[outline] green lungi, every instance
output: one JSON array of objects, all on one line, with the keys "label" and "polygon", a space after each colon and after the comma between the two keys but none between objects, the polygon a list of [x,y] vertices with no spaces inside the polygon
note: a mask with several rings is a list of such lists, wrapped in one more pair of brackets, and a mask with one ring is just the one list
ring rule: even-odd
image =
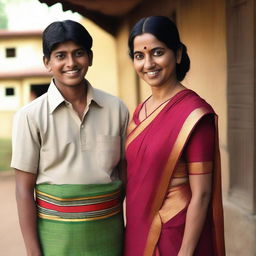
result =
[{"label": "green lungi", "polygon": [[40,242],[44,256],[121,256],[123,251],[123,237],[124,229],[121,198],[121,182],[117,181],[109,184],[83,185],[59,185],[41,184],[36,186],[36,196],[38,212],[38,229]]}]

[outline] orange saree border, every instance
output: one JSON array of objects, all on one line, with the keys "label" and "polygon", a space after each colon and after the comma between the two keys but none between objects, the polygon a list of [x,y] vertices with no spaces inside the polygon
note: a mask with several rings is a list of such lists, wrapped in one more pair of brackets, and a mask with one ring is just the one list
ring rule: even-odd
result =
[{"label": "orange saree border", "polygon": [[156,245],[160,235],[162,222],[161,223],[161,218],[158,211],[159,211],[162,205],[165,196],[168,189],[169,183],[175,167],[179,158],[183,148],[193,128],[196,124],[203,116],[209,112],[208,108],[201,107],[203,108],[198,108],[192,111],[185,121],[179,133],[175,142],[172,150],[168,158],[167,162],[160,178],[160,182],[153,202],[152,201],[152,205],[150,215],[150,219],[152,222],[148,235],[146,244],[143,256],[152,256],[154,253]]},{"label": "orange saree border", "polygon": [[192,163],[188,163],[189,175],[205,174],[210,173],[212,172],[213,164],[213,162],[190,162]]}]

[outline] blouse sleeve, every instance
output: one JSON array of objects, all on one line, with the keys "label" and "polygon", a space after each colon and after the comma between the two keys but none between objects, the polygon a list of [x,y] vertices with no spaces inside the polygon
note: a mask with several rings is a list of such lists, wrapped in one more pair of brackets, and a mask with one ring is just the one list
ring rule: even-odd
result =
[{"label": "blouse sleeve", "polygon": [[189,175],[204,174],[211,173],[212,171],[214,155],[215,143],[215,132],[214,117],[211,113],[202,118],[196,126],[189,139],[184,151],[184,157],[186,162],[188,166],[188,171]]}]

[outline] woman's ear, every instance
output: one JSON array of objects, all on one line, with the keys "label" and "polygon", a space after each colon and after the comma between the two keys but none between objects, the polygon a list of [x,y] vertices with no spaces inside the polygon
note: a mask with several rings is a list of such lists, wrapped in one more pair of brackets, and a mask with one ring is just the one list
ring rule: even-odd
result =
[{"label": "woman's ear", "polygon": [[50,72],[52,71],[50,64],[50,59],[48,57],[44,56],[43,57],[43,62],[45,66],[49,73]]},{"label": "woman's ear", "polygon": [[183,48],[181,45],[180,49],[179,47],[176,53],[176,63],[179,64],[181,63],[182,55]]}]

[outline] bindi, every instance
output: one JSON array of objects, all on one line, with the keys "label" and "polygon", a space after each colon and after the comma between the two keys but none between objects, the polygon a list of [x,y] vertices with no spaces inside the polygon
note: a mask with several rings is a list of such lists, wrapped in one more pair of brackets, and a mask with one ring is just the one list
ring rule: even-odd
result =
[{"label": "bindi", "polygon": [[148,49],[146,48],[148,47],[144,46],[144,50]]}]

